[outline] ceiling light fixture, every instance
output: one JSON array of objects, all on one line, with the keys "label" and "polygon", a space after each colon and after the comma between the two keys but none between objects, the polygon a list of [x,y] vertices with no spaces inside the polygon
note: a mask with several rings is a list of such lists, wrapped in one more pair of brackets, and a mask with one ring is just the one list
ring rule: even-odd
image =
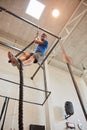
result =
[{"label": "ceiling light fixture", "polygon": [[54,17],[58,17],[60,13],[58,9],[54,9],[52,12],[52,14]]}]

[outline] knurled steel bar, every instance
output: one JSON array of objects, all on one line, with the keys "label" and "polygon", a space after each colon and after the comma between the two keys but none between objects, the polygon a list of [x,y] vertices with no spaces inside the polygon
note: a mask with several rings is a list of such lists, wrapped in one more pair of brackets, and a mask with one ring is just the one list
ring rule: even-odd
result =
[{"label": "knurled steel bar", "polygon": [[21,20],[39,29],[47,33],[56,38],[60,38],[47,30],[37,26],[37,25],[33,23],[26,19],[24,19],[24,18],[19,16],[12,12],[8,10],[3,7],[0,6],[0,11],[3,11]]}]

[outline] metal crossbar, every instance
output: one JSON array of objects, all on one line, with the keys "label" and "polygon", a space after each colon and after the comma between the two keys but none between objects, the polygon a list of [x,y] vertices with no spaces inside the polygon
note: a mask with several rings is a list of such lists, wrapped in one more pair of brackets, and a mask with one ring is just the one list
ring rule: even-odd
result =
[{"label": "metal crossbar", "polygon": [[[24,87],[36,90],[42,92],[47,93],[47,97],[44,99],[43,103],[39,103],[27,101],[22,100],[24,101],[22,102],[29,103],[37,105],[43,105],[46,101],[50,95],[52,93],[50,91],[46,91],[41,89],[35,88],[27,85],[23,85]],[[2,80],[6,82],[8,82],[13,84],[20,85],[19,83],[9,80],[2,78],[0,78],[0,80]],[[1,95],[0,96],[0,97],[4,97],[5,98],[6,97],[13,100],[19,101],[19,99],[7,96]]]}]

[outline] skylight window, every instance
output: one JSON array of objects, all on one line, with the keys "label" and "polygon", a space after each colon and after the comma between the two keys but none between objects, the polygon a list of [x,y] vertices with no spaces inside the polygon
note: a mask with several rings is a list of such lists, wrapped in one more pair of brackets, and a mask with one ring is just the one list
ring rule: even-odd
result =
[{"label": "skylight window", "polygon": [[45,7],[45,5],[36,0],[30,0],[30,1],[26,10],[26,12],[27,14],[32,16],[33,17],[37,19],[39,19]]}]

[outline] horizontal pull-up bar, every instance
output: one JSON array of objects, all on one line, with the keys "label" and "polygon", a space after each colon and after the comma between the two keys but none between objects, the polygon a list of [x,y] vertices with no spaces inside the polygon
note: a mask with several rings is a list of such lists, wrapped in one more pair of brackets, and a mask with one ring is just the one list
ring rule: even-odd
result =
[{"label": "horizontal pull-up bar", "polygon": [[56,38],[60,38],[47,30],[37,26],[37,25],[31,22],[26,19],[24,19],[24,18],[17,15],[6,9],[0,6],[0,11],[3,11],[21,20],[39,29],[47,33]]},{"label": "horizontal pull-up bar", "polygon": [[[0,97],[5,98],[10,98],[8,99],[19,101],[19,99],[10,97],[8,96],[0,95]],[[23,100],[25,101],[22,102],[29,103],[37,105],[43,105],[43,104],[32,102]]]},{"label": "horizontal pull-up bar", "polygon": [[[41,89],[36,88],[25,85],[23,86],[29,88],[33,89],[44,92],[48,93],[46,98],[44,99],[43,103],[39,104],[41,103],[32,102],[28,101],[24,101],[22,102],[29,103],[37,105],[44,105],[44,104],[50,95],[52,93],[50,91],[46,91]],[[9,80],[2,78],[0,78],[0,80],[1,80],[11,83],[18,85],[19,85],[19,83]],[[7,98],[14,100],[19,101],[19,99],[15,98],[2,95],[0,95],[0,97]]]},{"label": "horizontal pull-up bar", "polygon": [[[47,91],[40,89],[32,87],[27,85],[23,85],[24,87],[33,89],[44,92],[50,93],[51,92]],[[20,85],[19,83],[9,80],[2,78],[0,78],[0,80],[2,80],[13,84]]]}]

